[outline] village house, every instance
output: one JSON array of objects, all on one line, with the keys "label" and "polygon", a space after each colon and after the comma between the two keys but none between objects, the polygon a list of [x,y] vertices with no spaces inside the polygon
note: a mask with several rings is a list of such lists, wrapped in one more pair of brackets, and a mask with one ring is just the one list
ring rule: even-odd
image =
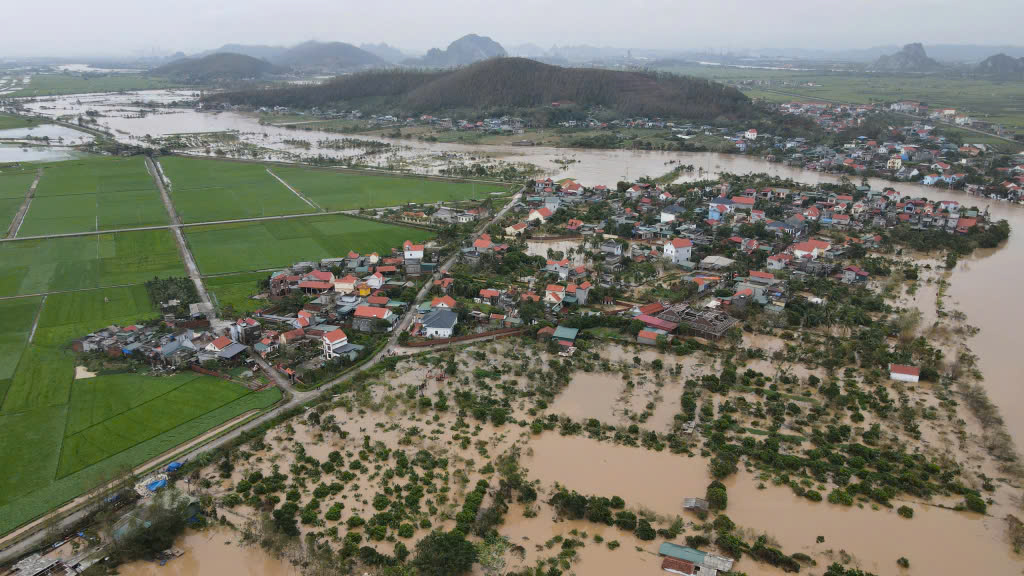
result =
[{"label": "village house", "polygon": [[693,243],[689,238],[674,238],[663,246],[663,253],[665,257],[675,264],[681,264],[690,260]]},{"label": "village house", "polygon": [[565,298],[566,292],[566,287],[556,284],[548,284],[545,290],[544,302],[553,305],[560,305]]},{"label": "village house", "polygon": [[920,369],[917,367],[895,364],[890,364],[890,379],[892,380],[915,383],[919,382],[920,373]]},{"label": "village house", "polygon": [[552,210],[546,207],[541,207],[543,208],[535,209],[530,211],[527,220],[530,221],[537,221],[542,224],[546,222],[553,214]]},{"label": "village house", "polygon": [[348,344],[348,339],[346,334],[340,329],[336,329],[323,335],[321,338],[324,352],[324,357],[329,360],[335,358],[340,350]]},{"label": "village house", "polygon": [[425,336],[429,338],[451,338],[458,320],[458,314],[449,308],[436,308],[423,317],[421,321]]},{"label": "village house", "polygon": [[406,240],[403,245],[403,255],[406,260],[422,260],[424,256],[424,245],[420,244],[414,244],[410,241]]},{"label": "village house", "polygon": [[391,332],[398,317],[390,310],[386,308],[367,306],[363,305],[356,308],[354,312],[352,324],[354,329],[364,332],[369,332],[382,331]]}]

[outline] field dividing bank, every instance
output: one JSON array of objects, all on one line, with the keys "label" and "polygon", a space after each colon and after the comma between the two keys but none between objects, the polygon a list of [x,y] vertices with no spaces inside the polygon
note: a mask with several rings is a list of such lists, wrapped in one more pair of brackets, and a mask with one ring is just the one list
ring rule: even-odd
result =
[{"label": "field dividing bank", "polygon": [[262,164],[180,156],[169,156],[159,159],[163,174],[171,183],[169,191],[176,211],[183,222],[188,223],[316,212],[314,208],[297,196],[269,173]]},{"label": "field dividing bank", "polygon": [[508,193],[507,187],[495,183],[467,182],[419,177],[407,177],[326,169],[276,165],[272,167],[273,172],[292,187],[318,205],[329,211],[400,206],[409,203],[420,203],[449,202],[484,199],[494,194]]},{"label": "field dividing bank", "polygon": [[38,185],[32,203],[18,234],[24,236],[81,232],[168,224],[168,217],[142,157],[138,156],[129,158],[109,157],[97,157],[47,164]]},{"label": "field dividing bank", "polygon": [[0,301],[0,348],[0,405],[1,407],[19,362],[26,349],[33,324],[38,313],[41,300],[40,296],[23,298]]},{"label": "field dividing bank", "polygon": [[30,187],[37,175],[37,169],[33,166],[23,167],[4,166],[0,168],[0,231],[6,232],[18,211],[24,202]]},{"label": "field dividing bank", "polygon": [[0,259],[5,265],[0,272],[0,296],[12,296],[142,283],[154,277],[182,276],[185,269],[170,230],[150,230],[75,237],[0,242]]},{"label": "field dividing bank", "polygon": [[202,274],[209,275],[254,271],[288,266],[297,262],[344,256],[349,252],[389,254],[406,240],[421,242],[433,236],[430,231],[340,215],[326,215],[305,218],[192,227],[183,230]]}]

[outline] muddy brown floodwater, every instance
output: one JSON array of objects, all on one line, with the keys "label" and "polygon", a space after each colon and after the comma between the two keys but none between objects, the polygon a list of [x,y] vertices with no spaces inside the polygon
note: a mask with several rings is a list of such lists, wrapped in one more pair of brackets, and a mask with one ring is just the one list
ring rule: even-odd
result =
[{"label": "muddy brown floodwater", "polygon": [[[900,573],[895,561],[902,556],[911,559],[914,574],[1019,574],[1024,564],[1006,544],[1004,522],[1001,518],[983,517],[911,502],[915,517],[908,521],[892,511],[841,507],[825,503],[815,503],[795,496],[787,486],[758,489],[758,480],[744,471],[726,481],[730,503],[725,513],[738,525],[775,538],[787,554],[801,552],[816,556],[830,549],[847,551],[858,566],[881,576]],[[710,480],[706,460],[604,443],[582,437],[547,434],[531,440],[532,455],[522,461],[532,478],[540,479],[544,487],[558,482],[581,493],[611,497],[615,494],[625,499],[629,507],[646,507],[660,514],[678,513],[693,522],[697,518],[682,513],[681,504],[684,497],[703,495]],[[767,573],[764,565],[744,558],[736,568],[751,575]],[[588,563],[586,574],[623,574],[609,567],[608,572]],[[633,573],[654,575],[660,572],[658,563]],[[661,539],[638,545],[655,552]],[[544,542],[551,534],[532,534],[532,542]],[[625,534],[612,529],[605,538],[622,538]],[[509,521],[507,532],[515,533],[520,528]],[[815,543],[818,535],[826,537],[824,544]],[[586,528],[593,533],[596,525],[588,523]]]},{"label": "muddy brown floodwater", "polygon": [[185,555],[170,561],[163,566],[153,562],[138,561],[118,566],[118,573],[123,576],[300,576],[302,572],[283,560],[275,559],[258,546],[242,546],[238,544],[239,534],[229,529],[216,527],[202,531],[189,531],[175,542],[175,546],[183,550]]}]

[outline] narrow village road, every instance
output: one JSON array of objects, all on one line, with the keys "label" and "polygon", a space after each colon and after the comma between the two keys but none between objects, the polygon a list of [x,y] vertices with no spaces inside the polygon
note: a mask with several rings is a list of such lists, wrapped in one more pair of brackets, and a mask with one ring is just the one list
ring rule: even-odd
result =
[{"label": "narrow village road", "polygon": [[[282,390],[290,396],[287,401],[242,425],[208,442],[190,449],[175,458],[180,461],[188,461],[201,453],[210,451],[230,443],[245,433],[277,417],[288,410],[315,400],[332,389],[334,385],[351,378],[360,372],[370,369],[386,357],[393,356],[400,348],[397,343],[398,336],[411,322],[417,307],[426,297],[433,283],[428,280],[419,292],[400,322],[401,328],[394,331],[387,343],[376,355],[347,373],[311,391],[297,391],[288,380],[258,355],[251,356]],[[84,497],[80,497],[35,521],[36,526],[46,526],[50,517],[61,517],[55,524],[55,530],[66,531],[88,516],[96,505]],[[48,530],[39,529],[33,533],[0,550],[0,563],[16,559],[41,545],[48,534]],[[494,217],[482,224],[470,237],[470,242],[478,239],[488,226],[501,220],[523,195],[525,187],[520,189]],[[434,275],[438,276],[449,270],[456,261],[459,253],[457,252],[443,262]],[[166,194],[161,181],[158,185],[162,194]]]},{"label": "narrow village road", "polygon": [[161,169],[151,158],[146,157],[147,168],[159,191],[171,222],[177,225],[173,231],[178,248],[188,274],[195,286],[203,306],[205,314],[210,321],[216,320],[216,311],[203,282],[201,274],[189,247],[181,231],[180,220],[169,195],[165,187]]},{"label": "narrow village road", "polygon": [[7,232],[6,238],[15,238],[20,230],[20,228],[29,209],[40,179],[43,173],[43,168],[38,168],[36,177],[26,192],[25,200],[19,209],[11,223]]}]

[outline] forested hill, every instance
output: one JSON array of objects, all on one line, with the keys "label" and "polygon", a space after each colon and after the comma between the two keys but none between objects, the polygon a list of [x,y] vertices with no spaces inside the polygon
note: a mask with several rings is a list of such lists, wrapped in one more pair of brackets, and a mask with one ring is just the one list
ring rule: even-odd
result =
[{"label": "forested hill", "polygon": [[742,119],[751,117],[754,113],[750,100],[738,90],[703,79],[654,73],[559,67],[521,58],[499,58],[484,61],[462,68],[444,71],[398,70],[376,71],[337,78],[324,84],[231,92],[211,95],[206,102],[258,106],[283,106],[308,109],[314,107],[396,112],[408,115],[463,110],[486,112],[510,112],[548,107],[556,101],[563,107],[604,107],[626,117],[640,116],[695,120]]},{"label": "forested hill", "polygon": [[261,78],[268,75],[284,71],[263,60],[240,54],[228,53],[217,53],[195,59],[182,59],[153,70],[152,75],[163,76],[182,82],[191,83],[209,83],[225,81],[232,81]]}]

